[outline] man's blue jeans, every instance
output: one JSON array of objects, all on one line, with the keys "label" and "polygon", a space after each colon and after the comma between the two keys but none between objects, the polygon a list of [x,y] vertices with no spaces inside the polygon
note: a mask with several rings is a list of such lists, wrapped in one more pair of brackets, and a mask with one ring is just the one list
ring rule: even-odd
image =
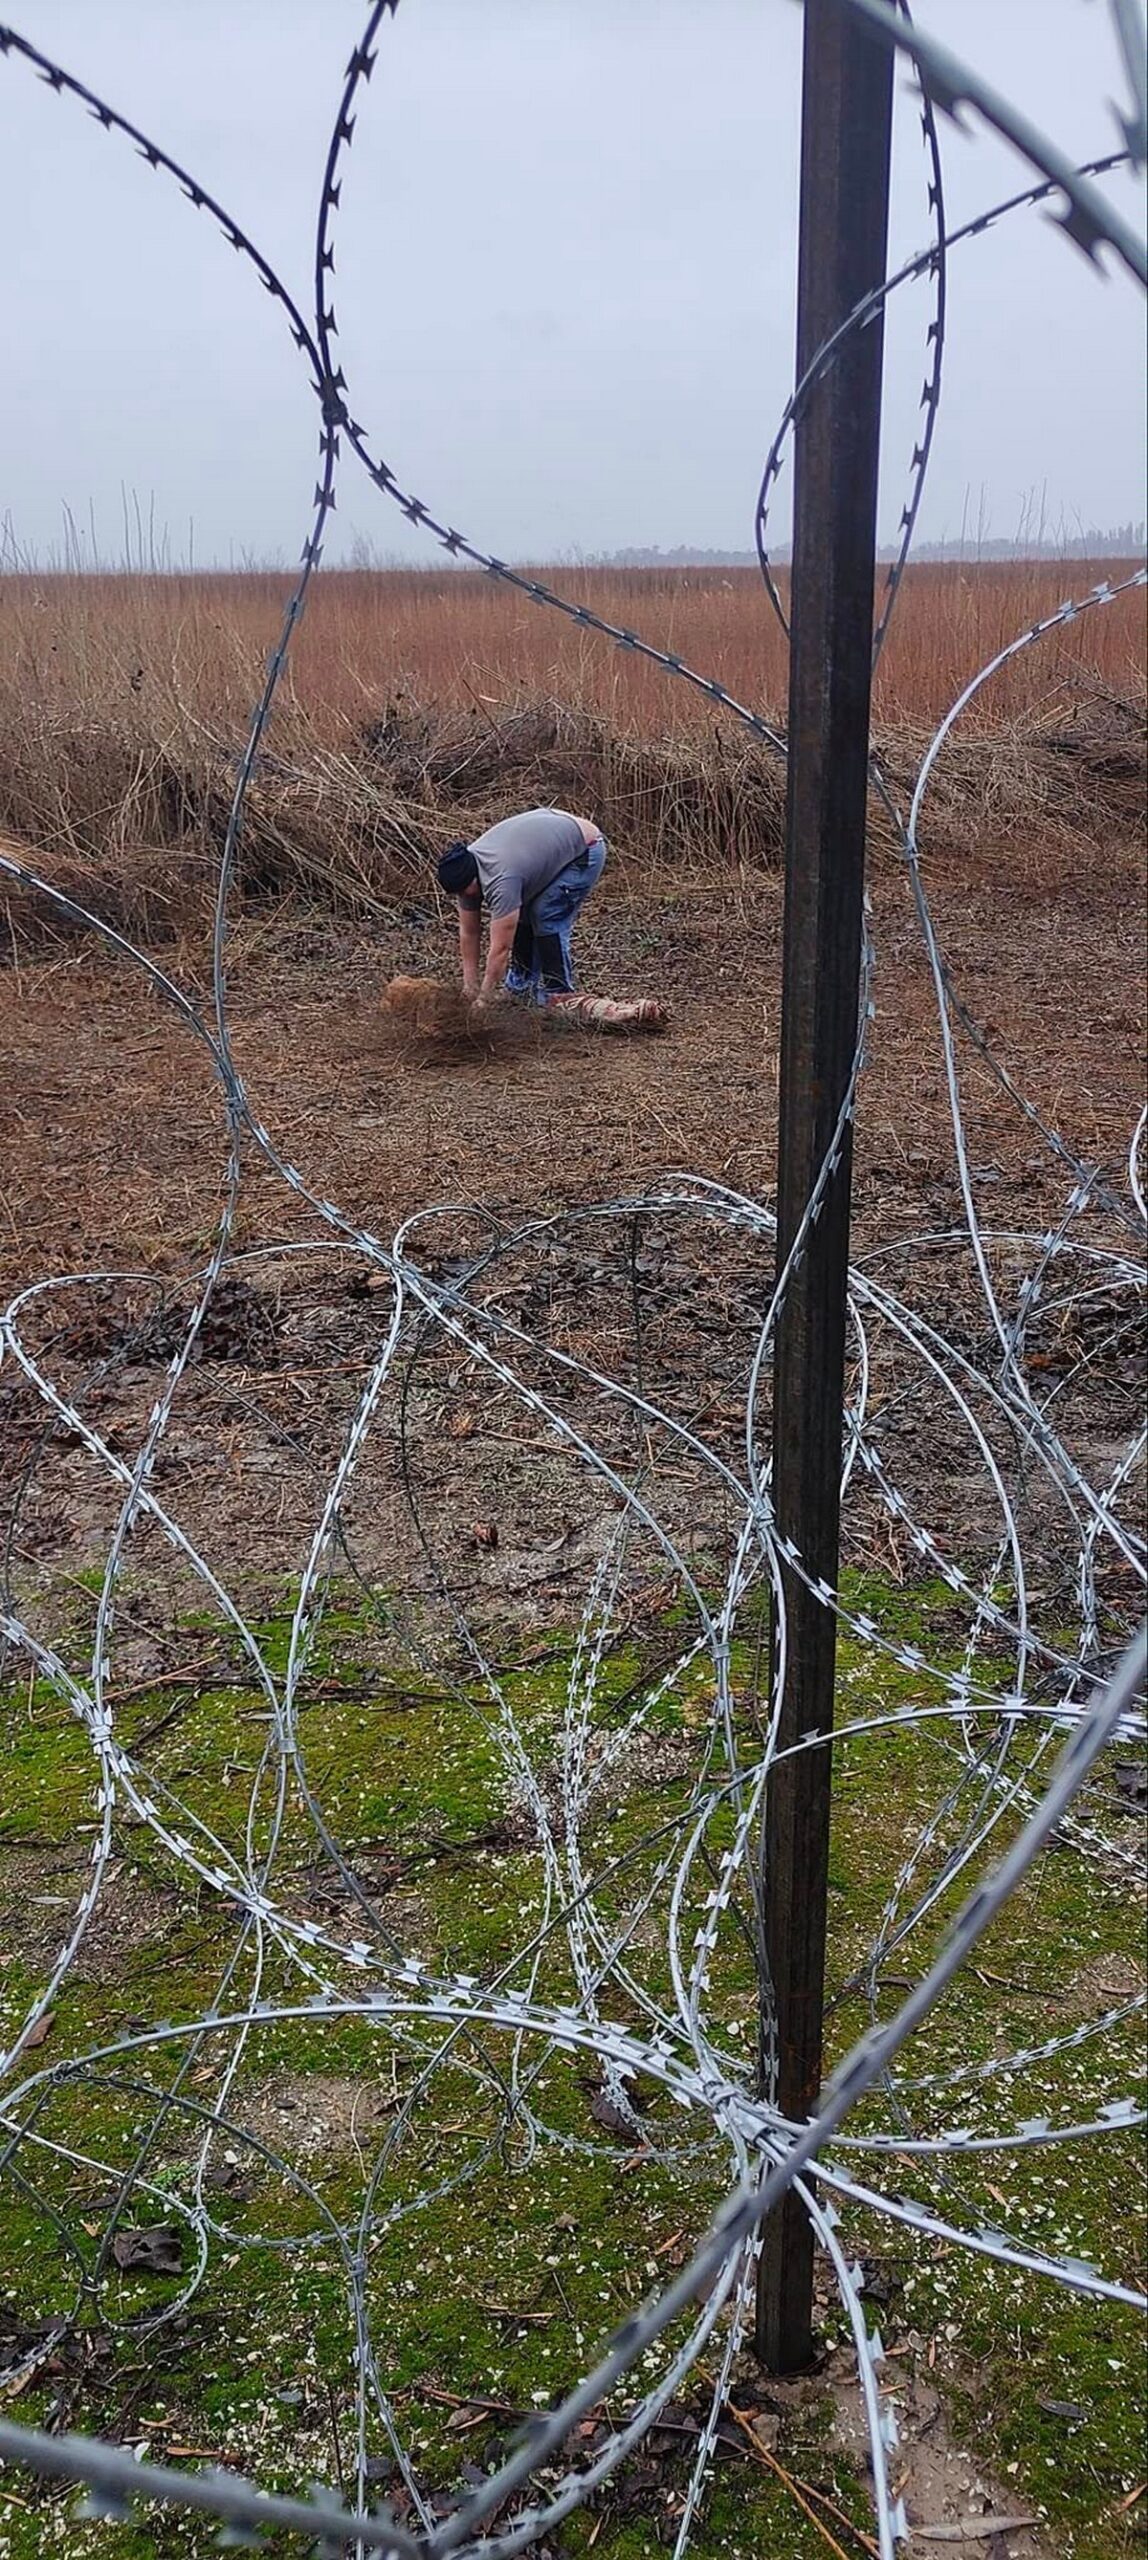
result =
[{"label": "man's blue jeans", "polygon": [[607,854],[606,842],[600,836],[548,884],[536,899],[521,909],[505,986],[511,994],[530,994],[537,1003],[545,1004],[551,995],[572,994],[575,984],[570,945],[573,924],[585,899],[601,877]]}]

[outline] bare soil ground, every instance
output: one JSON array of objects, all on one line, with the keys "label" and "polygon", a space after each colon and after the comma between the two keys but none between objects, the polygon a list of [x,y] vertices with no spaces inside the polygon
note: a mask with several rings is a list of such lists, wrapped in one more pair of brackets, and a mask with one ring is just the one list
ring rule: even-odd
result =
[{"label": "bare soil ground", "polygon": [[[433,1203],[481,1204],[504,1223],[648,1188],[683,1167],[769,1200],[774,1178],[782,887],[771,874],[750,897],[715,884],[637,895],[609,883],[587,914],[579,954],[584,984],[608,992],[658,994],[673,1008],[667,1036],[624,1044],[576,1034],[549,1041],[525,1018],[483,1050],[403,1041],[380,1001],[393,972],[447,976],[455,966],[450,921],[428,902],[367,933],[317,913],[243,916],[229,946],[230,1015],[236,1056],[273,1138],[311,1187],[387,1243],[403,1218]],[[202,1049],[126,964],[88,948],[9,969],[0,980],[0,1277],[6,1293],[51,1275],[133,1271],[174,1279],[203,1264],[218,1217],[227,1152],[222,1098]],[[1142,1078],[1143,899],[1140,857],[1116,844],[1103,860],[949,863],[935,882],[939,926],[957,984],[1000,1059],[1075,1151],[1120,1186]],[[320,1473],[378,1342],[384,1310],[347,1259],[329,1255],[256,1265],[208,1324],[201,1367],[236,1399],[225,1429],[184,1407],[185,1442],[168,1450],[210,1497],[214,1533],[229,1545],[279,1570],[295,1534],[282,1509],[282,1434],[305,1437]],[[934,999],[905,875],[881,864],[874,880],[877,1017],[861,1097],[856,1148],[855,1253],[959,1227],[961,1208]],[[1071,1179],[965,1041],[960,1047],[967,1146],[985,1225],[1037,1234],[1061,1214]],[[130,1442],[180,1330],[124,1337],[120,1291],[58,1296],[24,1319],[28,1339],[54,1343],[56,1372],[77,1381],[110,1349],[118,1353],[99,1390],[100,1429]],[[887,1265],[889,1282],[975,1351],[984,1320],[967,1255],[927,1247]],[[242,1251],[316,1236],[321,1222],[250,1149],[237,1244]],[[723,1371],[735,1368],[731,1307],[705,1308],[675,1263],[685,1293],[662,1350],[681,1378],[703,1340],[720,1425]],[[54,1516],[24,1516],[38,1561],[80,1564],[101,1525],[75,1468]],[[562,1521],[528,1542],[505,1520],[503,1551],[484,1560],[490,1589],[546,1580],[545,1550]],[[499,1451],[484,1429],[452,1456],[460,1504],[483,1519]],[[1126,1344],[1106,1401],[1098,1372],[1086,1421],[1099,1459],[1120,1428],[1136,1355]],[[8,1468],[21,1468],[43,1415],[24,1381],[6,1380]],[[743,1332],[759,1309],[768,1274],[741,1269],[736,1291]],[[175,974],[203,987],[204,953],[189,949]],[[245,1389],[279,1428],[265,1449]],[[442,1257],[450,1237],[427,1231],[425,1253]],[[1108,1225],[1096,1215],[1079,1232],[1104,1242]],[[927,1470],[929,1451],[908,1447],[904,1464]],[[438,1420],[459,1405],[445,1382]]]},{"label": "bare soil ground", "polygon": [[[769,874],[750,898],[720,884],[640,895],[605,892],[588,914],[578,947],[584,983],[598,991],[662,995],[674,1011],[669,1039],[629,1045],[525,1037],[509,1056],[406,1056],[387,1028],[380,997],[391,973],[448,975],[455,965],[450,922],[430,908],[409,907],[369,935],[321,915],[245,917],[231,939],[230,1010],[237,1056],[275,1140],[317,1187],[384,1237],[416,1206],[457,1196],[527,1213],[641,1184],[670,1167],[705,1171],[762,1196],[773,1184],[782,883]],[[0,982],[4,1285],[135,1257],[144,1267],[202,1252],[216,1215],[225,1138],[217,1090],[185,1029],[127,966],[90,948],[8,970]],[[1079,1154],[1118,1175],[1126,1156],[1142,1069],[1144,928],[1140,860],[1120,846],[1021,885],[1006,854],[939,884],[940,927],[959,988],[1002,1059]],[[901,1219],[957,1206],[934,1005],[905,879],[888,871],[876,882],[877,1022],[859,1117],[855,1214],[861,1245],[897,1230]],[[1010,1208],[1032,1225],[1062,1182],[1033,1133],[966,1050],[973,1162],[1007,1184]],[[251,1164],[251,1230],[283,1236],[290,1208],[272,1171]],[[203,954],[172,974],[203,987]]]}]

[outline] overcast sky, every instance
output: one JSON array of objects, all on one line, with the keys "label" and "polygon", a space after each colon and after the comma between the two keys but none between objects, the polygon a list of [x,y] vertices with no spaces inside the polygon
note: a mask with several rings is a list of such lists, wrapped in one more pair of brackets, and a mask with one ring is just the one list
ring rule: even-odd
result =
[{"label": "overcast sky", "polygon": [[[337,309],[353,410],[407,486],[494,552],[543,560],[637,545],[749,548],[761,459],[792,379],[801,22],[796,0],[401,0],[362,105],[339,216]],[[179,558],[292,560],[300,549],[314,477],[315,406],[280,315],[245,267],[171,185],[12,59],[0,60],[0,203],[9,251],[0,284],[9,389],[0,414],[0,514],[40,557],[59,545],[65,504],[111,558],[122,556],[124,490]],[[954,252],[944,400],[921,536],[955,539],[966,516],[997,537],[1014,532],[1031,497],[1053,531],[1143,516],[1144,334],[1139,292],[1123,270],[1101,279],[1039,211]],[[360,0],[8,0],[10,21],[160,141],[231,208],[307,306],[318,185],[344,64],[366,16]],[[919,0],[918,14],[1080,158],[1112,148],[1124,84],[1105,0]],[[890,310],[881,532],[895,532],[916,427],[929,288],[911,285]],[[1022,187],[1027,170],[1002,143],[942,129],[949,224]],[[899,73],[891,253],[896,261],[928,240],[925,165],[905,69]],[[427,547],[348,465],[331,558],[365,540],[383,555],[426,559]],[[1126,175],[1113,182],[1123,209],[1142,220],[1141,190]]]}]

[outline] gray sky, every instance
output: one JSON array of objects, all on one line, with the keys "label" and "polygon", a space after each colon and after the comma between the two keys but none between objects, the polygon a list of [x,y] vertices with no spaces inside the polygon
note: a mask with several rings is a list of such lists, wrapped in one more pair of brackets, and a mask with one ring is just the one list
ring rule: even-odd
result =
[{"label": "gray sky", "polygon": [[[801,13],[792,0],[400,0],[360,113],[338,232],[337,310],[353,409],[406,485],[494,552],[553,559],[631,545],[749,548],[761,459],[792,379]],[[122,489],[197,561],[296,557],[314,481],[315,405],[281,319],[250,273],[168,183],[16,64],[0,60],[0,208],[11,255],[0,282],[9,391],[0,416],[0,504],[23,544],[41,555],[60,543],[64,503],[113,559],[123,554]],[[1102,280],[1042,214],[1029,212],[953,255],[944,400],[921,536],[955,538],[967,508],[995,536],[1015,532],[1028,494],[1043,492],[1050,531],[1143,516],[1144,323],[1137,289],[1122,270]],[[318,182],[344,64],[366,13],[355,0],[8,0],[10,20],[164,144],[233,209],[306,305]],[[1125,94],[1105,0],[919,0],[918,14],[1080,158],[1114,146],[1110,101]],[[890,314],[881,532],[894,533],[916,427],[929,289],[917,284],[896,296]],[[942,129],[950,224],[1016,190],[1028,173],[1005,145]],[[924,160],[913,99],[899,73],[891,255],[898,260],[928,240]],[[432,556],[356,470],[345,469],[333,558],[359,538],[406,560]],[[1142,220],[1141,190],[1122,175],[1117,200]]]}]

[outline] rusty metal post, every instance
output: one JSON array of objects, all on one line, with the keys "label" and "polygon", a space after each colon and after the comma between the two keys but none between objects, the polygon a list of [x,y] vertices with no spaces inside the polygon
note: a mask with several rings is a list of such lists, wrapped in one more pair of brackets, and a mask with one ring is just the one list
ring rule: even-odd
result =
[{"label": "rusty metal post", "polygon": [[[778,1268],[785,1262],[838,1120],[855,1048],[861,949],[883,332],[881,317],[856,334],[807,400],[796,426],[778,1186]],[[799,381],[820,345],[885,273],[893,76],[893,49],[838,0],[805,0],[797,344]],[[850,1133],[786,1294],[774,1346],[773,1493],[779,1533],[794,1542],[809,1576],[837,1586],[851,1154]],[[802,2122],[816,2106],[822,2071],[823,1999],[831,1791],[831,1744],[782,1762],[770,1782],[763,1841],[762,1914],[777,2029],[777,2101],[788,2116]],[[755,2341],[759,2356],[773,2372],[796,2371],[812,2357],[813,2232],[801,2202],[790,2194],[766,2225],[759,2268]],[[836,1617],[787,1566],[788,1658],[779,1742],[832,1731]]]}]

